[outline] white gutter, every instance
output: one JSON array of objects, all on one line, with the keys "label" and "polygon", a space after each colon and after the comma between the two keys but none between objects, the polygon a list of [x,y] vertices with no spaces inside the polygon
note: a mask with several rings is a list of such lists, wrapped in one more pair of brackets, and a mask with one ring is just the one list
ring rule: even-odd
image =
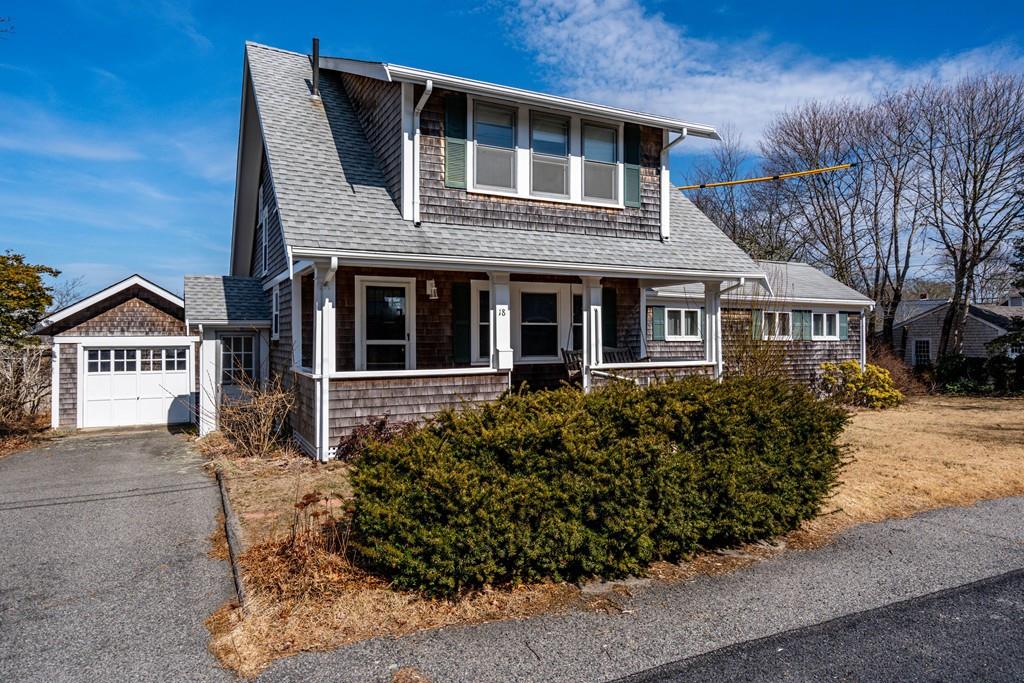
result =
[{"label": "white gutter", "polygon": [[415,106],[414,111],[413,169],[413,222],[415,226],[420,226],[420,171],[419,167],[420,149],[420,129],[421,113],[427,102],[433,90],[433,82],[430,78],[425,81],[425,89]]},{"label": "white gutter", "polygon": [[609,106],[502,85],[394,64],[320,56],[320,68],[356,74],[389,82],[400,81],[422,85],[431,80],[435,86],[476,95],[509,99],[517,102],[593,116],[619,119],[625,122],[636,123],[678,132],[688,129],[690,135],[715,140],[721,139],[716,129],[711,126],[683,121],[678,119]]}]

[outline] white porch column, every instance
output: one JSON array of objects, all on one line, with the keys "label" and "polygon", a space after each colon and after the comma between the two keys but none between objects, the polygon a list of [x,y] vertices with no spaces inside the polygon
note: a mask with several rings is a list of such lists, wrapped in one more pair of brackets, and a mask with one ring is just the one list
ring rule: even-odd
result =
[{"label": "white porch column", "polygon": [[200,328],[201,341],[200,346],[200,357],[198,361],[200,365],[199,406],[199,431],[201,437],[217,430],[217,417],[219,402],[219,386],[218,365],[219,343],[214,330]]},{"label": "white porch column", "polygon": [[704,282],[705,294],[705,334],[706,360],[714,363],[714,374],[716,378],[721,377],[723,372],[723,366],[721,332],[721,312],[720,308],[721,296],[721,282]]},{"label": "white porch column", "polygon": [[51,408],[51,429],[56,429],[60,426],[59,415],[59,393],[60,383],[59,379],[60,375],[59,367],[60,355],[60,343],[53,343],[51,351],[51,384],[50,388]]},{"label": "white porch column", "polygon": [[494,310],[494,323],[492,327],[492,368],[496,370],[511,370],[513,366],[513,352],[511,346],[510,280],[508,272],[490,272],[489,276],[491,283],[491,294]]},{"label": "white porch column", "polygon": [[862,372],[866,367],[867,362],[866,339],[866,325],[867,317],[864,309],[862,309],[859,319],[860,327],[860,362]]},{"label": "white porch column", "polygon": [[316,384],[316,414],[317,454],[320,461],[325,461],[329,458],[330,440],[329,407],[329,374],[335,370],[335,346],[336,330],[335,303],[336,297],[335,268],[317,266],[314,275],[314,298],[315,304],[314,327],[314,373],[317,377]]},{"label": "white porch column", "polygon": [[603,361],[602,316],[602,289],[599,277],[583,277],[582,307],[583,319],[583,352],[582,373],[583,389],[588,392],[592,385],[590,373],[592,365],[600,365]]}]

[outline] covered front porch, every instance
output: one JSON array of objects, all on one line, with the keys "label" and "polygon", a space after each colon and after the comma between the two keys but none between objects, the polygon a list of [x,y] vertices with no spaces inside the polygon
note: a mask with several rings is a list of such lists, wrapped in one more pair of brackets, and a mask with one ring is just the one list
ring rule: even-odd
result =
[{"label": "covered front porch", "polygon": [[[293,371],[300,397],[300,417],[293,426],[303,447],[325,459],[332,456],[340,437],[369,418],[387,414],[393,421],[421,420],[448,408],[493,401],[508,389],[557,387],[562,381],[578,382],[585,391],[610,381],[629,380],[642,383],[695,373],[719,376],[722,365],[720,305],[722,287],[731,281],[722,277],[689,280],[609,274],[417,269],[346,265],[334,259],[298,263],[291,278],[275,286],[290,286]],[[697,280],[705,284],[704,304],[697,317],[666,320],[644,302],[647,287]],[[666,325],[689,344],[661,345]]]}]

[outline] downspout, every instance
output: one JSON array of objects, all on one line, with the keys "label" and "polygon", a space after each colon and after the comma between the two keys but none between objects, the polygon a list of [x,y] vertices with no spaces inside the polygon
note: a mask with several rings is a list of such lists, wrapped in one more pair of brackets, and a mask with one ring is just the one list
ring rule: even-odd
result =
[{"label": "downspout", "polygon": [[433,90],[433,80],[427,78],[424,91],[414,107],[414,137],[413,160],[413,221],[415,226],[420,226],[420,176],[419,162],[420,154],[420,123],[421,113],[427,102]]},{"label": "downspout", "polygon": [[746,278],[742,276],[737,283],[726,288],[720,290],[720,294],[724,294],[739,288],[745,286]]},{"label": "downspout", "polygon": [[[660,171],[661,176],[660,183],[661,187],[660,210],[660,239],[664,241],[669,240],[671,233],[670,227],[671,221],[671,212],[670,207],[671,203],[670,194],[673,190],[670,178],[670,163],[669,154],[671,149],[685,139],[688,134],[688,129],[684,127],[676,139],[666,143],[661,150],[660,159],[661,166]],[[666,129],[663,133],[663,142],[667,141],[669,133]]]}]

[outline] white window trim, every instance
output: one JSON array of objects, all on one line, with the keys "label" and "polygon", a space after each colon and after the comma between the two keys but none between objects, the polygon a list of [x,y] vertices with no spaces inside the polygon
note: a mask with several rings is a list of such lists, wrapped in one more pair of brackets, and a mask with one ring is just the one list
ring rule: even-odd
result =
[{"label": "white window trim", "polygon": [[280,339],[280,301],[279,284],[275,284],[272,289],[271,333],[271,339],[276,341]]},{"label": "white window trim", "polygon": [[259,335],[254,333],[229,331],[217,334],[217,370],[218,386],[240,386],[236,381],[224,382],[224,369],[223,364],[225,351],[224,340],[227,338],[250,338],[252,343],[252,350],[251,354],[252,362],[251,372],[249,374],[250,381],[258,379],[259,368],[261,361],[259,354]]},{"label": "white window trim", "polygon": [[[671,306],[665,308],[665,341],[670,342],[698,341],[702,341],[701,328],[701,312],[699,308]],[[681,328],[684,333],[679,335],[670,335],[668,332],[668,318],[670,311],[679,311]],[[695,312],[697,316],[698,335],[685,335],[685,317],[687,312]]]},{"label": "white window trim", "polygon": [[408,311],[406,318],[407,331],[406,352],[406,370],[416,370],[416,278],[381,277],[365,276],[355,276],[355,370],[360,371],[366,371],[365,304],[365,287],[377,285],[386,286],[406,286]]},{"label": "white window trim", "polygon": [[912,366],[922,365],[918,362],[917,353],[917,342],[921,341],[924,342],[928,342],[929,348],[929,353],[927,361],[928,365],[932,363],[931,353],[933,346],[931,337],[915,337],[910,339],[911,356]]},{"label": "white window trim", "polygon": [[[792,336],[793,314],[791,310],[760,310],[761,316],[762,340],[787,341],[792,341]],[[777,322],[780,314],[785,314],[789,323],[785,333],[781,333]],[[776,323],[773,330],[769,331],[765,321],[765,314],[771,314],[775,316]],[[838,319],[837,321],[837,332],[838,330]],[[813,316],[812,318],[812,327],[813,325]]]},{"label": "white window trim", "polygon": [[470,341],[471,351],[471,365],[491,366],[491,353],[485,358],[481,357],[479,341],[479,329],[484,314],[479,307],[479,292],[484,291],[489,291],[489,308],[486,313],[490,328],[491,344],[493,348],[494,326],[494,296],[489,280],[471,280],[471,313],[470,317],[471,327],[471,337]]},{"label": "white window trim", "polygon": [[[546,364],[562,362],[559,351],[566,345],[571,329],[572,289],[571,284],[524,282],[511,282],[510,287],[512,322],[512,344],[515,363],[524,365],[533,364]],[[522,356],[522,315],[521,296],[523,292],[557,294],[556,306],[558,337],[558,350],[554,356]]]},{"label": "white window trim", "polygon": [[[839,312],[834,310],[812,310],[811,327],[811,337],[812,341],[837,341],[840,339],[839,334]],[[814,334],[814,318],[819,315],[834,317],[835,323],[835,335],[827,335],[828,324],[827,326],[827,319],[823,321],[823,329],[827,334],[819,335]]]},{"label": "white window trim", "polygon": [[[624,208],[624,122],[530,106],[493,98],[483,98],[467,94],[467,145],[466,156],[467,192],[477,194],[512,197],[537,201],[606,208]],[[476,151],[474,117],[474,106],[476,101],[516,110],[515,168],[516,186],[514,190],[504,190],[487,187],[477,187],[475,180],[475,161]],[[533,112],[567,118],[570,124],[569,189],[569,197],[532,193],[532,150],[530,134],[531,116]],[[617,201],[611,202],[583,198],[582,125],[583,121],[617,129]]]},{"label": "white window trim", "polygon": [[268,229],[267,212],[264,200],[263,184],[261,182],[258,189],[258,219],[260,227],[261,239],[261,275],[265,276],[268,272],[268,239],[267,235]]}]

